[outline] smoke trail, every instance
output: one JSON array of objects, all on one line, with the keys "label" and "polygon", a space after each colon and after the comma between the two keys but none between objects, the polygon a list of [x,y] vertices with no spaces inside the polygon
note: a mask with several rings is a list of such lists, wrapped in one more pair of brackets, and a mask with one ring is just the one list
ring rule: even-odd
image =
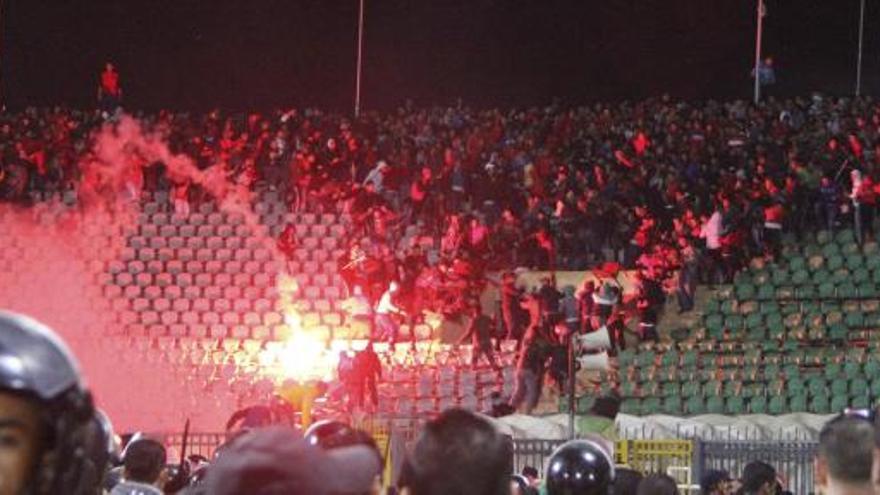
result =
[{"label": "smoke trail", "polygon": [[[109,337],[121,333],[132,310],[130,298],[119,289],[110,266],[120,267],[120,255],[137,229],[138,220],[142,215],[138,199],[142,193],[144,169],[162,163],[173,180],[188,180],[210,193],[224,213],[240,216],[263,248],[267,249],[279,268],[285,264],[268,231],[251,208],[253,197],[249,188],[229,181],[223,162],[201,171],[188,156],[172,153],[160,132],[148,129],[131,116],[122,116],[117,123],[108,123],[93,133],[90,150],[79,163],[82,179],[77,188],[78,206],[73,209],[56,200],[25,209],[0,204],[0,221],[5,233],[0,238],[0,307],[29,314],[57,329],[75,351],[100,407],[104,408],[120,430],[147,429],[176,430],[190,416],[199,430],[219,428],[230,412],[253,391],[247,386],[235,393],[225,384],[214,391],[204,390],[208,377],[195,374],[193,363],[176,365],[163,361],[158,350],[149,349],[150,339]],[[206,349],[202,361],[211,361],[216,356]],[[222,362],[213,369],[215,373],[227,369]],[[220,374],[217,380],[226,380],[230,377]]]}]

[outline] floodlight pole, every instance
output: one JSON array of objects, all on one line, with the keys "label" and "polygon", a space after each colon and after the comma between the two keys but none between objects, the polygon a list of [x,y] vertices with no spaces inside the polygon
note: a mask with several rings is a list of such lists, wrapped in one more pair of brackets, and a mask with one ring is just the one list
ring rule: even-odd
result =
[{"label": "floodlight pole", "polygon": [[864,21],[866,5],[865,0],[861,0],[860,5],[859,35],[859,39],[857,61],[856,85],[855,92],[856,97],[859,97],[861,93],[862,71],[863,40],[864,34]]},{"label": "floodlight pole", "polygon": [[757,25],[756,34],[755,53],[754,76],[754,103],[758,104],[760,100],[760,76],[759,72],[760,66],[763,28],[764,6],[764,0],[758,0],[757,5]]},{"label": "floodlight pole", "polygon": [[363,41],[364,19],[364,0],[359,0],[358,40],[357,45],[357,56],[356,79],[354,114],[355,118],[359,117],[360,112],[361,92],[362,61]]}]

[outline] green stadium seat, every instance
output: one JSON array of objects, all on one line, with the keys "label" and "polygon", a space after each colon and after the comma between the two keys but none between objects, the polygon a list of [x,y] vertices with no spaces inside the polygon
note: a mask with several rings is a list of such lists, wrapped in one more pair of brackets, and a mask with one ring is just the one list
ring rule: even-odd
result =
[{"label": "green stadium seat", "polygon": [[850,396],[858,397],[861,396],[868,396],[869,386],[867,380],[860,378],[852,378],[849,383],[849,392]]},{"label": "green stadium seat", "polygon": [[743,397],[749,398],[762,397],[766,394],[766,388],[764,383],[756,382],[747,384],[743,387],[742,392]]},{"label": "green stadium seat", "polygon": [[855,252],[846,255],[845,264],[846,268],[851,272],[859,270],[863,268],[865,263],[864,257],[859,253]]},{"label": "green stadium seat", "polygon": [[828,327],[827,338],[833,341],[837,342],[841,342],[846,341],[848,337],[849,329],[845,325],[838,323]]},{"label": "green stadium seat", "polygon": [[819,285],[817,294],[819,298],[828,299],[835,297],[835,286],[832,282],[828,281]]},{"label": "green stadium seat", "polygon": [[704,400],[702,396],[691,396],[686,399],[685,406],[685,414],[690,415],[698,415],[706,413],[706,408]]},{"label": "green stadium seat", "polygon": [[770,283],[766,283],[759,286],[756,294],[755,299],[759,301],[769,301],[775,298],[776,292],[776,284]]},{"label": "green stadium seat", "polygon": [[808,412],[808,405],[807,396],[803,394],[797,394],[789,397],[788,406],[788,411],[793,412]]},{"label": "green stadium seat", "polygon": [[863,314],[859,311],[854,311],[846,314],[845,319],[845,325],[851,329],[860,328],[864,326],[864,318]]},{"label": "green stadium seat", "polygon": [[733,299],[725,299],[721,304],[721,313],[724,315],[738,314],[738,302]]},{"label": "green stadium seat", "polygon": [[877,284],[872,281],[869,280],[858,283],[857,290],[858,297],[865,298],[877,298],[880,291],[878,291]]},{"label": "green stadium seat", "polygon": [[705,321],[705,325],[707,330],[711,333],[719,332],[723,329],[724,325],[724,321],[723,316],[719,313],[713,313],[706,316]]},{"label": "green stadium seat", "polygon": [[641,403],[641,415],[650,415],[657,414],[661,412],[661,408],[660,399],[656,397],[648,397],[643,399]]},{"label": "green stadium seat", "polygon": [[680,396],[672,396],[663,398],[661,409],[664,414],[673,415],[678,415],[682,413],[682,400]]},{"label": "green stadium seat", "polygon": [[799,286],[806,284],[810,281],[810,276],[806,269],[801,269],[796,271],[793,271],[791,279],[792,284]]},{"label": "green stadium seat", "polygon": [[797,255],[789,258],[788,261],[788,269],[793,273],[802,270],[806,269],[807,265],[806,259],[803,256]]},{"label": "green stadium seat", "polygon": [[680,360],[680,356],[677,350],[669,350],[661,355],[660,364],[665,367],[678,367]]},{"label": "green stadium seat", "polygon": [[749,401],[749,412],[753,414],[765,414],[768,412],[768,408],[767,399],[762,396],[752,397]]},{"label": "green stadium seat", "polygon": [[[832,410],[829,397],[827,394],[823,394],[812,397],[809,403],[808,409],[796,409],[792,408],[793,411],[799,411],[810,412],[814,414],[829,414]],[[842,395],[844,402],[847,402],[847,397]]]},{"label": "green stadium seat", "polygon": [[681,388],[678,382],[668,382],[663,384],[662,389],[662,395],[665,397],[677,396],[681,395]]},{"label": "green stadium seat", "polygon": [[737,415],[746,414],[746,407],[745,400],[741,397],[736,396],[726,397],[725,404],[725,412],[728,414]]},{"label": "green stadium seat", "polygon": [[642,351],[636,355],[635,363],[640,369],[644,370],[654,365],[656,359],[656,355],[654,351]]},{"label": "green stadium seat", "polygon": [[815,377],[807,379],[807,388],[811,395],[823,394],[826,392],[827,384],[825,379],[821,377]]},{"label": "green stadium seat", "polygon": [[841,395],[846,396],[849,392],[849,385],[848,381],[844,378],[837,378],[831,381],[831,395]]},{"label": "green stadium seat", "polygon": [[725,320],[724,325],[728,330],[732,331],[736,331],[742,329],[744,325],[744,318],[740,315],[734,314],[726,317]]},{"label": "green stadium seat", "polygon": [[858,362],[846,362],[843,366],[843,373],[846,378],[852,380],[863,376],[862,364]]},{"label": "green stadium seat", "polygon": [[712,297],[705,302],[703,306],[703,310],[704,314],[715,313],[720,312],[720,303],[716,298]]},{"label": "green stadium seat", "polygon": [[833,234],[826,230],[822,230],[816,233],[816,242],[820,245],[826,245],[834,240]]},{"label": "green stadium seat", "polygon": [[636,355],[635,351],[629,350],[623,350],[618,353],[618,364],[621,369],[629,369],[634,364]]},{"label": "green stadium seat", "polygon": [[867,409],[871,407],[870,400],[867,396],[863,395],[861,396],[850,396],[850,407],[858,409]]},{"label": "green stadium seat", "polygon": [[870,271],[863,267],[859,267],[861,268],[852,269],[851,276],[851,281],[857,285],[865,283],[870,282],[871,278]]},{"label": "green stadium seat", "polygon": [[873,397],[880,397],[880,378],[876,378],[870,381],[870,395]]},{"label": "green stadium seat", "polygon": [[844,267],[845,261],[842,255],[835,253],[836,254],[826,255],[826,269],[832,273],[835,271]]},{"label": "green stadium seat", "polygon": [[767,413],[774,415],[780,415],[786,413],[788,408],[786,398],[782,396],[775,395],[771,397],[767,409]]},{"label": "green stadium seat", "polygon": [[880,267],[874,269],[872,273],[872,281],[876,284],[880,284]]},{"label": "green stadium seat", "polygon": [[850,281],[844,281],[837,286],[837,297],[843,299],[852,299],[858,297],[857,287]]},{"label": "green stadium seat", "polygon": [[815,299],[817,296],[817,291],[815,285],[805,285],[795,288],[795,297],[798,299]]},{"label": "green stadium seat", "polygon": [[781,267],[775,267],[771,272],[771,280],[774,286],[783,285],[790,283],[790,273],[788,269]]},{"label": "green stadium seat", "polygon": [[707,398],[706,405],[706,412],[710,414],[724,414],[725,410],[725,398],[718,396],[712,396]]},{"label": "green stadium seat", "polygon": [[[880,362],[876,359],[868,359],[865,363],[863,367],[863,372],[865,377],[870,380],[876,379],[880,379]],[[876,395],[880,395],[880,394],[873,394]]]},{"label": "green stadium seat", "polygon": [[692,349],[685,352],[682,356],[681,364],[682,368],[687,369],[691,369],[695,368],[699,366],[699,352]]},{"label": "green stadium seat", "polygon": [[851,275],[849,269],[842,267],[837,269],[832,272],[831,281],[838,285],[850,281]]},{"label": "green stadium seat", "polygon": [[789,394],[801,394],[806,392],[806,381],[799,377],[795,378],[791,378],[786,381],[786,388]]},{"label": "green stadium seat", "polygon": [[681,387],[681,395],[688,399],[692,397],[698,396],[702,396],[702,392],[701,385],[698,381],[694,380],[690,380],[690,381],[683,383]]},{"label": "green stadium seat", "polygon": [[856,239],[855,238],[854,231],[851,229],[844,229],[839,231],[835,237],[836,243],[841,246],[848,243],[855,243]]},{"label": "green stadium seat", "polygon": [[638,415],[642,414],[641,400],[637,398],[627,398],[622,401],[621,406],[621,411],[625,414],[634,415]]},{"label": "green stadium seat", "polygon": [[735,291],[736,297],[740,300],[750,300],[755,298],[756,292],[756,288],[753,284],[749,283],[741,283],[735,285]]},{"label": "green stadium seat", "polygon": [[828,380],[832,380],[843,376],[843,365],[839,363],[832,362],[826,364],[824,368],[824,377]]}]

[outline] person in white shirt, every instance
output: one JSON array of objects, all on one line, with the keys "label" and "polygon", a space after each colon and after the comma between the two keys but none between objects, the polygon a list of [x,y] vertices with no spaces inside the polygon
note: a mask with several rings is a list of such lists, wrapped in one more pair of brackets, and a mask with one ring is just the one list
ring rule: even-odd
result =
[{"label": "person in white shirt", "polygon": [[399,327],[396,321],[392,318],[392,314],[401,314],[402,310],[395,305],[392,300],[393,295],[399,290],[399,286],[397,282],[392,281],[387,289],[381,297],[375,311],[376,329],[378,332],[378,338],[389,341],[393,346],[396,341],[398,335]]}]

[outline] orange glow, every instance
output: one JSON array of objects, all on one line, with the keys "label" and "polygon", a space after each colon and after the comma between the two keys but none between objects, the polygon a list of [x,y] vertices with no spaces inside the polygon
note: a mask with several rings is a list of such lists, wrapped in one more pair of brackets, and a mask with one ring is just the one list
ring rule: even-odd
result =
[{"label": "orange glow", "polygon": [[298,285],[295,278],[282,273],[278,280],[279,294],[281,298],[288,338],[282,342],[269,342],[259,356],[259,362],[265,375],[280,383],[290,379],[302,383],[312,381],[328,381],[334,379],[339,355],[327,347],[326,342],[316,334],[303,327],[302,318],[295,306],[295,297],[298,291]]}]

